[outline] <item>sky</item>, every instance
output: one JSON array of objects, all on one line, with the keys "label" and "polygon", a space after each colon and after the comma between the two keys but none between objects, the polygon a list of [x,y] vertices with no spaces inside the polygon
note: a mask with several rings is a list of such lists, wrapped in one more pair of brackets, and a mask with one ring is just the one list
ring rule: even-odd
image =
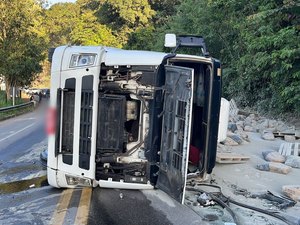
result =
[{"label": "sky", "polygon": [[77,0],[49,0],[49,3],[54,4],[60,2],[74,2]]}]

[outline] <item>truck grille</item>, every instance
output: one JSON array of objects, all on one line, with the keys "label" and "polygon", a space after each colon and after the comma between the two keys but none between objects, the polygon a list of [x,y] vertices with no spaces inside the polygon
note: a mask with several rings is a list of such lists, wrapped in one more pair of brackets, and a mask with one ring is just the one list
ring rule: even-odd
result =
[{"label": "truck grille", "polygon": [[88,170],[90,166],[91,143],[91,138],[92,120],[93,98],[93,91],[91,90],[82,90],[81,103],[81,109],[80,128],[79,149],[79,167]]}]

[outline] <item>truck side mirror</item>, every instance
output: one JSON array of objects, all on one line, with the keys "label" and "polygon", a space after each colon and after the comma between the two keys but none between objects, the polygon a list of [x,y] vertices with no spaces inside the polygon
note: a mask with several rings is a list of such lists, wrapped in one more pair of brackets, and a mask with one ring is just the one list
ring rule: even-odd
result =
[{"label": "truck side mirror", "polygon": [[176,37],[176,35],[174,34],[166,34],[165,37],[165,41],[164,46],[170,48],[175,48],[177,44]]}]

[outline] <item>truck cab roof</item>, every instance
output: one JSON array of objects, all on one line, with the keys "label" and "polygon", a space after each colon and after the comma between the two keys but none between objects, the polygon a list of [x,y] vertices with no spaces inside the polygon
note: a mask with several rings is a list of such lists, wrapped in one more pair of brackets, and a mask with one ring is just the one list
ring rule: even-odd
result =
[{"label": "truck cab roof", "polygon": [[[55,60],[52,66],[52,70],[67,70],[74,69],[69,67],[70,60],[72,55],[81,53],[86,54],[90,53],[97,55],[96,62],[93,66],[98,66],[103,63],[107,66],[116,66],[147,65],[160,65],[165,57],[171,53],[166,53],[151,51],[129,50],[125,50],[117,48],[108,47],[102,46],[63,46],[56,48],[54,57],[62,58],[62,63],[59,65],[55,65],[55,62],[60,62]],[[174,60],[178,59],[183,60],[204,61],[211,62],[211,58],[209,57],[191,55],[181,54],[176,54]]]}]

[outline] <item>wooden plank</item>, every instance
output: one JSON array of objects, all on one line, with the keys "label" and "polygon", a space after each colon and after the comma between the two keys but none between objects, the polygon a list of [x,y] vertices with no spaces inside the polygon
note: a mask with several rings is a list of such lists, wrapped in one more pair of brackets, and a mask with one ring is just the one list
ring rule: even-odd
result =
[{"label": "wooden plank", "polygon": [[299,143],[295,143],[294,146],[294,156],[299,156]]},{"label": "wooden plank", "polygon": [[284,135],[274,135],[275,138],[280,138],[284,139]]},{"label": "wooden plank", "polygon": [[273,132],[274,137],[277,138],[277,137],[284,138],[284,134],[283,134],[279,132]]},{"label": "wooden plank", "polygon": [[286,154],[287,156],[291,155],[292,147],[292,143],[287,143],[289,144],[285,144],[287,145],[287,149]]},{"label": "wooden plank", "polygon": [[283,155],[284,144],[283,142],[280,146],[279,151],[280,154]]},{"label": "wooden plank", "polygon": [[273,133],[274,137],[277,137],[284,138],[285,135],[291,136],[295,136],[296,138],[295,133],[296,132],[286,132],[282,131],[284,132],[274,131]]},{"label": "wooden plank", "polygon": [[282,135],[288,135],[295,136],[295,132],[287,132],[283,131],[279,133]]},{"label": "wooden plank", "polygon": [[283,148],[282,155],[286,156],[284,155],[286,155],[287,147],[286,143],[283,144]]},{"label": "wooden plank", "polygon": [[241,163],[243,163],[249,160],[251,158],[249,157],[238,154],[232,153],[217,153],[216,162],[223,164]]},{"label": "wooden plank", "polygon": [[295,138],[298,139],[300,139],[300,130],[296,130],[295,134]]}]

